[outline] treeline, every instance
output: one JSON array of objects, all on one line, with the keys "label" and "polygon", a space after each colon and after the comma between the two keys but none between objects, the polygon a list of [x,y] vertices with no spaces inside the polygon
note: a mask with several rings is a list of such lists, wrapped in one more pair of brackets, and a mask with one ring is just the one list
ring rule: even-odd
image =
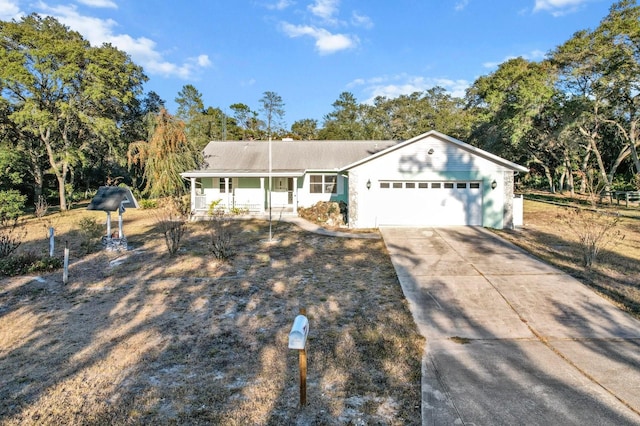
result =
[{"label": "treeline", "polygon": [[[155,166],[153,173],[160,173],[164,163],[155,161],[153,155],[163,156],[165,130],[158,136],[158,123],[171,123],[171,134],[184,133],[175,140],[184,142],[184,148],[172,147],[177,152],[189,150],[190,162],[209,140],[260,140],[288,138],[303,140],[403,140],[434,129],[531,168],[531,173],[521,178],[524,184],[556,190],[595,192],[604,189],[639,188],[640,104],[640,10],[635,0],[624,0],[614,4],[596,29],[581,30],[538,62],[517,58],[502,63],[494,73],[476,79],[463,98],[454,97],[439,87],[394,98],[378,97],[369,104],[361,103],[349,92],[341,93],[321,122],[314,119],[297,120],[289,128],[284,123],[285,103],[277,93],[267,91],[254,108],[239,102],[224,108],[203,105],[202,94],[192,85],[185,85],[175,99],[178,107],[173,118],[164,109],[165,101],[155,92],[144,93],[145,71],[112,45],[91,46],[82,36],[49,17],[30,15],[19,21],[0,22],[0,90],[0,191],[18,190],[35,202],[43,195],[50,200],[57,199],[63,210],[74,198],[80,198],[100,185],[124,182],[150,194],[148,164]],[[181,162],[176,160],[171,167],[174,175]]]}]

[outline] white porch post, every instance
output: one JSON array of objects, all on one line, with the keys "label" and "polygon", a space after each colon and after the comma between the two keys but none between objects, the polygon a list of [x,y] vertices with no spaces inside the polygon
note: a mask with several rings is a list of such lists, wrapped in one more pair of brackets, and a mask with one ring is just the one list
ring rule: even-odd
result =
[{"label": "white porch post", "polygon": [[264,177],[260,177],[260,189],[263,196],[262,195],[262,199],[261,208],[260,206],[261,213],[264,213],[265,211],[265,195],[264,197],[265,191],[265,179]]},{"label": "white porch post", "polygon": [[298,199],[298,177],[294,177],[293,182],[294,182],[293,191],[292,189],[293,195],[293,213],[297,215]]},{"label": "white porch post", "polygon": [[233,206],[230,205],[229,183],[229,179],[230,178],[226,177],[224,179],[225,184],[226,202],[227,209],[229,209]]},{"label": "white porch post", "polygon": [[196,206],[196,201],[195,203],[196,197],[196,178],[191,176],[190,181],[190,186],[191,184],[190,193],[190,197],[191,213],[195,212]]}]

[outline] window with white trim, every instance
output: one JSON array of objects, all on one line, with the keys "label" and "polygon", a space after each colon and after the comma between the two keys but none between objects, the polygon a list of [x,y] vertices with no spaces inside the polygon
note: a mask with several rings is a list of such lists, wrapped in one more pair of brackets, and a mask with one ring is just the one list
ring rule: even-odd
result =
[{"label": "window with white trim", "polygon": [[337,194],[337,175],[310,175],[310,193],[328,193]]}]

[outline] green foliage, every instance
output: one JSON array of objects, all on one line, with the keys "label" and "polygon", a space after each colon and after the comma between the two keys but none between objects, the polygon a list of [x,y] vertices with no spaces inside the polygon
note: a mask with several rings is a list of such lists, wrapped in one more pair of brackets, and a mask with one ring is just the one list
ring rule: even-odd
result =
[{"label": "green foliage", "polygon": [[0,258],[5,258],[11,254],[21,245],[22,241],[26,234],[26,230],[22,229],[19,218],[23,211],[26,199],[26,197],[15,190],[0,191]]},{"label": "green foliage", "polygon": [[208,207],[207,215],[210,216],[214,216],[219,215],[222,210],[219,206],[222,201],[222,199],[218,199],[211,202]]},{"label": "green foliage", "polygon": [[158,201],[155,199],[141,199],[140,198],[139,203],[141,209],[154,209],[158,207]]},{"label": "green foliage", "polygon": [[265,119],[267,138],[269,138],[281,130],[282,121],[285,113],[283,100],[277,93],[269,91],[263,92],[263,97],[260,99],[261,109],[264,115]]},{"label": "green foliage", "polygon": [[26,201],[26,196],[22,195],[16,190],[9,190],[7,191],[0,191],[0,227],[5,220],[12,220],[18,218],[23,212]]},{"label": "green foliage", "polygon": [[93,48],[79,33],[72,31],[52,17],[42,17],[34,13],[16,21],[0,23],[0,32],[4,47],[0,51],[0,79],[3,83],[3,99],[7,101],[10,113],[7,117],[16,143],[25,152],[35,176],[41,184],[43,169],[49,168],[57,180],[61,211],[67,209],[67,185],[72,170],[79,170],[93,162],[92,158],[102,158],[120,137],[119,125],[140,91],[142,82],[146,79],[141,68],[133,64],[127,54],[108,44]]},{"label": "green foliage", "polygon": [[85,254],[93,251],[100,238],[104,235],[105,227],[94,218],[90,217],[84,217],[77,222],[78,232],[80,239],[80,246],[83,250]]},{"label": "green foliage", "polygon": [[144,193],[152,197],[181,196],[186,193],[186,184],[180,173],[189,170],[196,169],[200,164],[202,157],[197,148],[188,140],[184,131],[184,123],[176,119],[164,109],[158,114],[154,134],[149,142],[140,141],[131,144],[128,151],[128,158],[129,166],[137,165],[143,168],[146,182]]},{"label": "green foliage", "polygon": [[62,260],[58,258],[38,255],[34,252],[29,251],[3,258],[0,258],[0,276],[11,276],[22,275],[31,273],[46,272],[53,271],[62,267]]},{"label": "green foliage", "polygon": [[296,121],[292,124],[291,129],[294,138],[301,140],[313,140],[317,139],[318,135],[317,120],[313,119],[304,119]]},{"label": "green foliage", "polygon": [[247,208],[243,208],[237,207],[234,206],[229,209],[229,213],[233,215],[241,215],[248,214],[249,210]]}]

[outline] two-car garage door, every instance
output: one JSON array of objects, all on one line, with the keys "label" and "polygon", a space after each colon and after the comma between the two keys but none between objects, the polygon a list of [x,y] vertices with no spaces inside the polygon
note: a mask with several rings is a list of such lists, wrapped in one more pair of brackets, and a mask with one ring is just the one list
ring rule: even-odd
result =
[{"label": "two-car garage door", "polygon": [[378,192],[376,209],[376,221],[379,226],[389,225],[422,226],[482,225],[482,182],[474,181],[383,181],[378,182],[378,187],[373,189]]}]

